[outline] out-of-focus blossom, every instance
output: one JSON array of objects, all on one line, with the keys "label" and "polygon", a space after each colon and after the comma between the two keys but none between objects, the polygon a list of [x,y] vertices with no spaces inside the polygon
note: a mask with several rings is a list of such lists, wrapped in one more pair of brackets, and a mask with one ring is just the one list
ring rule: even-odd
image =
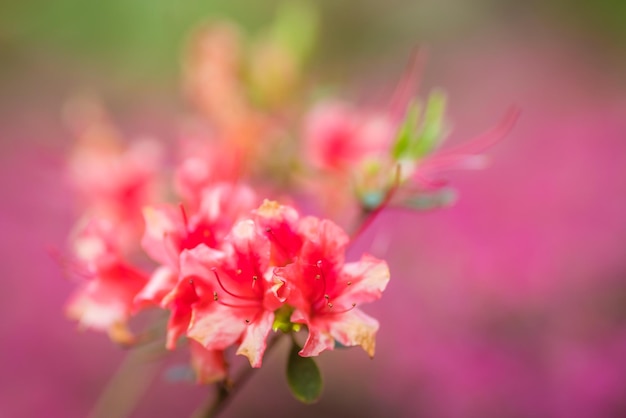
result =
[{"label": "out-of-focus blossom", "polygon": [[323,169],[349,174],[367,158],[376,158],[386,153],[391,145],[396,129],[391,121],[384,113],[368,112],[353,108],[346,103],[336,102],[325,102],[315,106],[306,118],[304,136],[305,147],[304,151],[307,158],[313,165]]},{"label": "out-of-focus blossom", "polygon": [[125,143],[104,112],[96,102],[77,100],[68,105],[68,122],[77,137],[77,143],[69,159],[68,179],[77,192],[77,196],[82,205],[93,216],[107,218],[114,222],[119,233],[125,235],[126,239],[120,239],[122,246],[134,241],[134,237],[142,232],[141,207],[160,198],[161,190],[159,179],[163,163],[163,145],[151,139],[141,139]]},{"label": "out-of-focus blossom", "polygon": [[66,309],[69,316],[79,321],[81,326],[98,330],[107,331],[113,340],[122,343],[130,343],[134,339],[125,325],[132,312],[133,301],[136,295],[146,283],[148,276],[124,260],[118,247],[115,226],[109,221],[102,219],[92,219],[86,224],[73,241],[73,254],[75,258],[69,265],[70,273],[81,281],[79,287],[69,301]]}]

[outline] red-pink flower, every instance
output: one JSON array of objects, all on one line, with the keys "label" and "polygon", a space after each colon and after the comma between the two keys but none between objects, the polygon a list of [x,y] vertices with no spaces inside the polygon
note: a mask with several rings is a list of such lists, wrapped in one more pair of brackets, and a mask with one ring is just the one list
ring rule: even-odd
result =
[{"label": "red-pink flower", "polygon": [[143,249],[155,260],[162,264],[153,274],[149,282],[134,300],[139,308],[148,304],[157,304],[172,311],[168,326],[167,347],[173,350],[177,339],[186,332],[191,316],[191,305],[199,299],[196,293],[201,283],[197,283],[193,288],[187,283],[179,283],[180,263],[180,253],[187,249],[192,249],[202,244],[211,247],[219,247],[235,221],[244,214],[248,213],[252,207],[256,198],[251,190],[244,186],[234,186],[227,184],[219,184],[204,191],[199,210],[189,217],[183,207],[163,206],[154,208],[150,207],[144,209],[146,229],[142,242]]},{"label": "red-pink flower", "polygon": [[254,219],[258,231],[269,239],[271,246],[270,262],[272,266],[283,266],[294,261],[302,245],[302,239],[297,231],[298,227],[299,215],[295,209],[289,206],[281,205],[274,201],[265,200],[261,206],[253,212]]},{"label": "red-pink flower", "polygon": [[69,180],[78,193],[78,197],[92,215],[110,219],[118,224],[118,233],[126,235],[124,244],[132,243],[141,232],[141,208],[158,197],[160,193],[158,174],[161,168],[163,150],[161,144],[151,140],[138,140],[125,145],[118,138],[90,133],[96,138],[86,135],[74,150],[69,166]]},{"label": "red-pink flower", "polygon": [[99,330],[108,331],[112,339],[121,343],[128,343],[132,342],[132,336],[126,327],[126,323],[131,314],[134,298],[145,284],[148,278],[146,274],[132,266],[124,260],[115,241],[116,233],[114,226],[109,221],[102,219],[95,219],[87,223],[74,240],[73,249],[75,258],[71,273],[84,280],[69,301],[66,309],[69,316],[79,321],[82,326]]},{"label": "red-pink flower", "polygon": [[300,220],[299,232],[304,242],[295,263],[274,270],[277,280],[285,281],[285,286],[289,288],[287,303],[295,308],[291,318],[292,322],[306,324],[309,332],[308,338],[300,354],[304,356],[314,356],[325,350],[335,348],[335,341],[345,346],[359,345],[372,357],[375,349],[375,336],[379,323],[356,307],[380,298],[389,280],[389,271],[385,262],[366,255],[359,262],[345,263],[344,253],[349,240],[344,231],[331,221],[310,217]]},{"label": "red-pink flower", "polygon": [[258,233],[257,228],[252,220],[244,220],[236,224],[228,238],[228,244],[222,252],[202,245],[190,250],[185,250],[181,256],[181,279],[180,286],[190,282],[194,283],[198,281],[208,286],[211,290],[210,295],[203,291],[199,296],[200,301],[192,307],[193,313],[187,336],[198,341],[209,350],[222,350],[235,343],[239,343],[237,354],[245,355],[253,367],[260,367],[266,344],[266,340],[274,322],[274,311],[280,307],[284,300],[278,295],[283,282],[274,282],[269,266],[270,250],[270,241]]},{"label": "red-pink flower", "polygon": [[377,157],[387,151],[395,133],[396,128],[392,121],[386,114],[362,111],[350,107],[346,104],[338,102],[330,102],[317,105],[306,118],[304,135],[306,156],[314,166],[342,172],[353,170],[367,157]]}]

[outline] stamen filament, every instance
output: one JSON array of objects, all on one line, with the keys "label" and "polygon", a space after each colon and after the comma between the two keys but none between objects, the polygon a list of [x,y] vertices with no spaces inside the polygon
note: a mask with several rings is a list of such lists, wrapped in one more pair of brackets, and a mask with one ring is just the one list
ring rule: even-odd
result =
[{"label": "stamen filament", "polygon": [[219,285],[227,294],[231,296],[239,299],[250,300],[257,300],[257,298],[239,295],[236,294],[228,290],[222,283],[216,268],[215,267],[211,268],[211,269],[215,276]]}]

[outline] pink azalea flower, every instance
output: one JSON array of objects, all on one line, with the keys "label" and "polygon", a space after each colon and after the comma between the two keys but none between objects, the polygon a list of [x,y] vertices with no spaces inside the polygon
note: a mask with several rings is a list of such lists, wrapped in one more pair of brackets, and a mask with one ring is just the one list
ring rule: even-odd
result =
[{"label": "pink azalea flower", "polygon": [[298,227],[299,215],[295,209],[289,206],[281,205],[274,201],[265,200],[261,206],[254,213],[254,219],[259,231],[268,238],[271,244],[271,253],[270,258],[272,266],[283,266],[293,261],[299,252],[302,245],[302,239],[297,232]]},{"label": "pink azalea flower", "polygon": [[306,342],[300,353],[303,356],[315,356],[325,350],[332,350],[337,342],[345,346],[360,345],[371,357],[375,353],[375,335],[378,329],[378,322],[360,310],[357,306],[380,298],[389,280],[389,271],[385,262],[366,255],[359,262],[345,263],[345,251],[349,238],[340,227],[328,220],[321,220],[309,216],[300,221],[299,232],[303,239],[303,245],[295,263],[275,269],[274,273],[278,280],[284,281],[290,290],[287,303],[295,308],[291,318],[292,322],[306,324],[309,332]]},{"label": "pink azalea flower", "polygon": [[123,259],[114,240],[115,230],[110,222],[102,219],[93,219],[80,231],[73,244],[75,256],[72,272],[84,280],[69,301],[66,309],[69,316],[74,319],[78,320],[81,326],[109,332],[112,339],[121,343],[131,343],[133,338],[126,325],[131,313],[134,299],[137,294],[147,282],[147,275],[129,264]]},{"label": "pink azalea flower", "polygon": [[172,311],[168,326],[167,347],[173,349],[178,338],[186,332],[191,316],[191,305],[198,300],[197,292],[199,283],[192,287],[187,283],[179,283],[180,268],[179,263],[180,253],[187,249],[192,249],[201,244],[211,247],[219,246],[235,221],[243,214],[250,211],[256,198],[251,190],[244,186],[232,186],[228,184],[220,184],[204,191],[200,207],[197,213],[189,217],[183,207],[177,208],[173,206],[149,207],[144,209],[146,228],[142,243],[143,249],[155,260],[162,264],[153,274],[147,284],[134,300],[138,308],[155,303]]},{"label": "pink azalea flower", "polygon": [[395,133],[396,128],[391,119],[384,113],[367,112],[350,107],[346,104],[338,102],[328,102],[317,105],[306,118],[304,135],[306,156],[314,166],[335,171],[344,172],[357,166],[368,157],[380,155],[388,149]]},{"label": "pink azalea flower", "polygon": [[[126,145],[118,138],[101,133],[88,131],[74,150],[69,163],[69,181],[76,190],[81,203],[85,205],[92,215],[110,219],[118,224],[118,232],[127,236],[124,242],[133,242],[142,231],[141,207],[158,198],[160,191],[157,175],[161,169],[163,152],[161,144],[147,139],[134,141]],[[91,130],[102,130],[105,128],[96,126]]]},{"label": "pink azalea flower", "polygon": [[255,206],[256,197],[253,191],[246,186],[237,186],[224,183],[220,183],[204,190],[198,210],[189,217],[183,206],[177,207],[169,205],[143,208],[146,227],[142,242],[142,247],[154,260],[178,272],[179,256],[184,249],[191,249],[200,244],[204,244],[210,247],[217,247],[225,237],[236,220],[251,210]]},{"label": "pink azalea flower", "polygon": [[175,188],[177,192],[193,210],[200,206],[204,190],[220,182],[231,183],[237,181],[243,168],[241,154],[231,143],[222,143],[215,141],[214,134],[210,135],[204,132],[193,132],[181,141],[180,147],[182,151],[181,161],[176,168],[174,179]]},{"label": "pink azalea flower", "polygon": [[245,355],[253,367],[260,367],[266,346],[266,340],[274,322],[274,311],[282,305],[284,299],[279,296],[279,291],[282,286],[282,281],[274,281],[269,267],[270,251],[270,240],[257,232],[257,227],[252,220],[244,220],[236,224],[228,238],[228,244],[222,252],[202,245],[190,250],[185,250],[181,256],[181,283],[192,281],[199,281],[210,286],[211,293],[199,293],[200,301],[192,307],[193,313],[187,336],[198,341],[209,350],[222,350],[235,343],[240,343],[236,354]]}]

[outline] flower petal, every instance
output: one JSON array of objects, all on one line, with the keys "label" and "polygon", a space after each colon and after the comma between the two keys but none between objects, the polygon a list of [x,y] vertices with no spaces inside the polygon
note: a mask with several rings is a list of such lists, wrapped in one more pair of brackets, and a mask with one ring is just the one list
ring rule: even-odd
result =
[{"label": "flower petal", "polygon": [[240,337],[247,327],[246,320],[252,318],[253,315],[246,316],[247,312],[243,309],[233,309],[217,303],[211,303],[207,305],[193,309],[191,323],[187,332],[188,337],[196,340],[202,344],[205,348],[222,350],[235,343]]},{"label": "flower petal", "polygon": [[334,340],[329,332],[314,326],[309,326],[309,334],[303,347],[299,354],[304,357],[310,357],[319,355],[323,350],[334,350]]},{"label": "flower petal", "polygon": [[330,334],[340,343],[345,346],[353,346],[360,345],[370,357],[374,357],[375,347],[375,336],[380,324],[377,320],[369,316],[362,311],[356,308],[338,315],[335,321],[329,323]]},{"label": "flower petal", "polygon": [[151,305],[160,305],[164,297],[174,289],[178,281],[178,274],[167,266],[161,266],[155,270],[145,287],[134,297],[135,311]]},{"label": "flower petal", "polygon": [[345,286],[345,290],[333,301],[337,305],[348,306],[354,303],[359,304],[374,301],[380,298],[388,283],[390,278],[390,273],[386,262],[365,254],[359,262],[347,263],[343,266],[342,282],[337,286]]},{"label": "flower petal", "polygon": [[180,210],[171,206],[167,206],[163,205],[158,207],[146,207],[142,210],[145,222],[145,232],[142,238],[141,243],[142,247],[153,260],[170,267],[175,271],[178,266],[178,257],[180,250],[181,232],[185,232],[185,227]]},{"label": "flower petal", "polygon": [[191,356],[191,364],[196,374],[197,382],[201,384],[211,384],[225,379],[227,375],[226,364],[222,350],[208,350],[196,341],[189,339],[189,345]]},{"label": "flower petal", "polygon": [[274,312],[264,311],[261,315],[256,318],[249,324],[244,332],[243,340],[237,352],[237,355],[243,355],[247,357],[250,362],[251,366],[257,368],[261,366],[262,362],[262,358],[267,345],[267,337],[272,327],[274,319]]}]

